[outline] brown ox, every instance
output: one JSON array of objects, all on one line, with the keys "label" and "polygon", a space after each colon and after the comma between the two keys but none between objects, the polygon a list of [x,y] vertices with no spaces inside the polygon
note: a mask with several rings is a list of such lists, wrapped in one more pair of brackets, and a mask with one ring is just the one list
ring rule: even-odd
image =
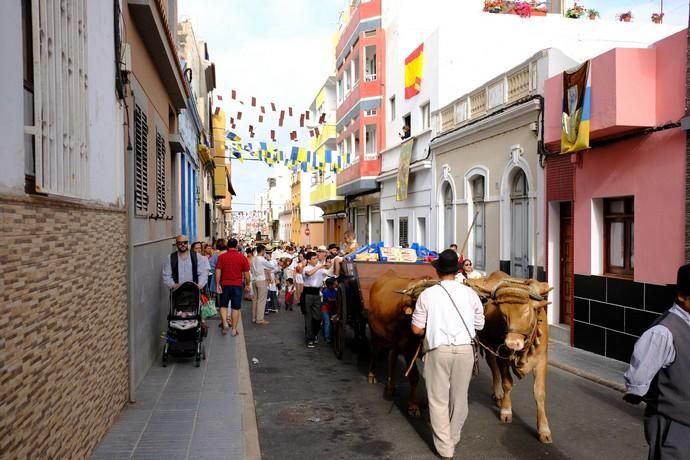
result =
[{"label": "brown ox", "polygon": [[485,306],[485,315],[486,321],[484,329],[478,332],[479,341],[489,349],[485,351],[486,360],[492,371],[493,383],[492,397],[500,408],[500,420],[509,424],[512,420],[512,408],[511,393],[513,382],[511,371],[520,379],[531,372],[535,373],[533,390],[537,408],[537,428],[540,441],[544,443],[552,443],[552,437],[545,411],[545,385],[548,361],[548,329],[546,313],[547,300],[546,296],[550,290],[548,284],[534,280],[515,279],[502,272],[494,272],[487,279],[468,280],[464,282],[476,291],[480,297],[488,300]]},{"label": "brown ox", "polygon": [[[418,295],[425,288],[437,282],[428,278],[411,278],[399,276],[394,271],[389,270],[377,279],[370,288],[370,300],[368,308],[368,322],[371,333],[371,352],[368,376],[369,383],[377,383],[374,368],[376,357],[379,351],[383,346],[389,348],[387,372],[388,372],[385,393],[386,397],[392,398],[395,387],[395,367],[398,355],[402,353],[405,357],[406,367],[412,361],[421,339],[411,331],[411,318]],[[410,387],[410,399],[408,403],[408,414],[416,416],[420,416],[420,410],[416,395],[419,376],[416,366],[413,366],[408,376]]]}]

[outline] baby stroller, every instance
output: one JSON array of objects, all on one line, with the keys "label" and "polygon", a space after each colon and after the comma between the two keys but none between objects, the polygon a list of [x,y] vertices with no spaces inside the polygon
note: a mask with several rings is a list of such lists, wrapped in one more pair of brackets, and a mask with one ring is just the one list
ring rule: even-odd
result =
[{"label": "baby stroller", "polygon": [[184,357],[196,356],[196,367],[200,367],[201,359],[206,359],[205,348],[203,344],[203,335],[201,311],[200,290],[197,284],[190,282],[185,282],[170,293],[170,310],[167,318],[168,326],[162,358],[162,366],[166,367],[169,355]]}]

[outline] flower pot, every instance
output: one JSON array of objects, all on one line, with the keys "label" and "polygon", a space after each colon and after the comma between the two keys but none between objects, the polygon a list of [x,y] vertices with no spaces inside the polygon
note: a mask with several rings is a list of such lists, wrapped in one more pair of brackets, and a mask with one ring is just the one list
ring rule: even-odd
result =
[{"label": "flower pot", "polygon": [[621,20],[623,22],[631,22],[631,17],[622,17]]},{"label": "flower pot", "polygon": [[589,16],[589,19],[592,20],[596,20],[597,18],[597,16],[595,15]]},{"label": "flower pot", "polygon": [[652,19],[652,22],[655,24],[660,24],[662,23],[662,19],[660,18],[658,19]]}]

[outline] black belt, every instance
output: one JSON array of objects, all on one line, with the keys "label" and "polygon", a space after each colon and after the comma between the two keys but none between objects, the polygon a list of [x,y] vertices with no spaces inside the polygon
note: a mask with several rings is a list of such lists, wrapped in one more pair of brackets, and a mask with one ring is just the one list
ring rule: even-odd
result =
[{"label": "black belt", "polygon": [[304,289],[305,294],[319,295],[320,293],[320,288],[316,287],[311,287],[305,286]]}]

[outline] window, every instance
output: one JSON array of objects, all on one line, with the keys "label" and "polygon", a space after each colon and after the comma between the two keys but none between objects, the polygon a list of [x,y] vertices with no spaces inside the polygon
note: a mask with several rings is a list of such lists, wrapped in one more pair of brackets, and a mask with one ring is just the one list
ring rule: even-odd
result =
[{"label": "window", "polygon": [[395,96],[391,96],[389,100],[390,111],[391,117],[391,121],[395,120],[396,116],[395,109],[396,111]]},{"label": "window", "polygon": [[351,72],[346,69],[346,70],[343,75],[344,81],[344,93],[346,97],[349,93],[351,88]]},{"label": "window", "polygon": [[371,45],[365,47],[365,81],[373,81],[377,79],[376,54],[376,46]]},{"label": "window", "polygon": [[366,125],[365,128],[365,154],[364,152],[365,159],[375,159],[377,154],[376,125]]},{"label": "window", "polygon": [[411,133],[411,118],[410,114],[406,114],[408,115],[403,116],[403,124],[400,135],[401,139],[405,140],[406,139],[410,137]]},{"label": "window", "polygon": [[[25,168],[27,183],[27,190],[66,196],[83,197],[88,189],[88,166],[87,143],[88,136],[87,87],[87,2],[82,1],[79,8],[58,0],[31,1],[23,0],[22,5],[23,29],[22,33],[23,55],[25,126]],[[33,10],[40,4],[40,11]],[[34,15],[39,21],[33,21]]]},{"label": "window", "polygon": [[352,66],[352,74],[353,88],[359,83],[360,77],[360,59],[359,54],[353,58],[351,66]]},{"label": "window", "polygon": [[165,172],[165,153],[166,155],[165,141],[164,137],[158,132],[156,132],[156,217],[165,217],[166,213],[166,195]]},{"label": "window", "polygon": [[408,230],[408,217],[399,217],[399,247],[409,247]]},{"label": "window", "polygon": [[360,152],[360,134],[359,130],[358,130],[353,133],[352,138],[352,162],[357,162],[359,158]]},{"label": "window", "polygon": [[146,214],[148,210],[148,132],[147,117],[143,112],[139,106],[135,104],[134,115],[134,187],[134,197],[135,213],[140,214]]},{"label": "window", "polygon": [[430,126],[430,104],[427,102],[420,107],[421,123],[421,125],[422,131],[427,130]]},{"label": "window", "polygon": [[605,273],[632,277],[634,269],[634,197],[629,197],[604,199],[604,263]]},{"label": "window", "polygon": [[377,109],[368,109],[370,110],[365,110],[364,115],[366,117],[372,117],[377,115]]},{"label": "window", "polygon": [[480,176],[471,181],[473,210],[476,219],[472,216],[475,222],[473,230],[474,247],[473,248],[473,262],[476,269],[485,270],[485,251],[485,216],[484,177]]}]

